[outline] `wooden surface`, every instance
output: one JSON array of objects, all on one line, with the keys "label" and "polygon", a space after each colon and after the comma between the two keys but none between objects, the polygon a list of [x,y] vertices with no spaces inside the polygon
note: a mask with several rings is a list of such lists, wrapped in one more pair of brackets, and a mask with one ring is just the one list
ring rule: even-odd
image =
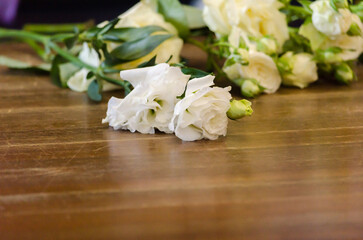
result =
[{"label": "wooden surface", "polygon": [[[194,239],[212,240],[217,239],[302,239],[362,240],[363,234],[363,81],[347,86],[340,86],[330,83],[318,83],[306,90],[284,88],[274,95],[265,95],[253,101],[255,113],[252,117],[236,122],[230,120],[228,137],[213,141],[183,143],[171,134],[144,135],[113,131],[100,122],[105,115],[107,99],[112,95],[120,96],[117,92],[109,93],[102,104],[95,104],[89,101],[86,95],[53,86],[47,76],[11,71],[0,67],[0,239],[155,239],[159,240]],[[25,46],[15,44],[1,44],[0,53],[23,59],[35,59]],[[363,67],[359,67],[359,76],[363,80]]]}]

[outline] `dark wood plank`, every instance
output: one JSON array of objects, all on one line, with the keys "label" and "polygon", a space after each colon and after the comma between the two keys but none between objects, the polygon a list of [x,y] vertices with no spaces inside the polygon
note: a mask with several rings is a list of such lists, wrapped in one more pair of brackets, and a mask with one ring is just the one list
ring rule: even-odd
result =
[{"label": "dark wood plank", "polygon": [[[225,239],[363,239],[363,82],[357,82],[350,86],[339,86],[329,82],[320,81],[307,90],[283,88],[275,95],[266,95],[253,100],[255,113],[252,117],[237,121],[230,121],[228,137],[213,141],[202,141],[191,143],[183,143],[171,134],[142,135],[122,131],[116,132],[101,123],[110,96],[122,96],[122,92],[107,93],[102,104],[93,104],[85,95],[52,86],[47,76],[11,71],[0,67],[0,239]],[[2,54],[30,61],[40,61],[22,44],[0,44]],[[193,55],[192,64],[202,68],[204,56],[189,46],[183,54]],[[358,66],[358,75],[363,79],[363,68]]]}]

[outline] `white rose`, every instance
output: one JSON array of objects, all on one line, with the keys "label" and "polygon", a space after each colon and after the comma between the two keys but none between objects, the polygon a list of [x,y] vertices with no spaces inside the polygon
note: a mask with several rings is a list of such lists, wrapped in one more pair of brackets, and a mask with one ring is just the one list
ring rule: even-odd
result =
[{"label": "white rose", "polygon": [[330,0],[318,0],[311,4],[310,3],[310,7],[313,11],[312,17],[312,21],[316,29],[320,32],[328,36],[333,39],[339,35],[345,34],[349,29],[352,22],[351,15],[353,14],[347,9],[339,9],[338,12],[333,9],[330,3]]},{"label": "white rose", "polygon": [[[170,33],[176,36],[165,41],[156,48],[149,54],[141,58],[131,62],[120,65],[119,67],[123,69],[130,69],[135,68],[142,63],[146,62],[156,55],[156,63],[163,63],[169,60],[171,56],[170,63],[176,63],[180,62],[180,53],[182,49],[183,45],[183,40],[178,37],[178,32],[176,28],[171,24],[165,21],[162,15],[154,11],[152,6],[145,1],[143,1],[138,3],[130,9],[124,13],[119,16],[120,20],[114,28],[132,27],[136,27],[136,28],[149,26],[153,25],[162,27]],[[111,49],[118,45],[111,44]]]},{"label": "white rose", "polygon": [[[327,37],[321,33],[316,29],[312,23],[307,23],[302,25],[299,30],[299,34],[309,39],[313,51],[317,51],[319,49],[325,50],[331,47],[340,47],[343,51],[337,55],[344,61],[354,60],[358,58],[363,51],[363,40],[362,36],[349,36],[348,34],[344,34],[337,36],[333,39]],[[351,15],[352,22],[357,24],[363,32],[363,25],[358,16],[354,14]]]},{"label": "white rose", "polygon": [[247,35],[259,38],[269,35],[273,36],[277,40],[280,49],[289,37],[286,16],[278,10],[284,5],[276,0],[246,0],[242,1],[236,0],[204,0],[205,6],[203,14],[207,26],[214,32],[220,35],[229,35],[231,32],[233,27],[237,27],[247,34]]},{"label": "white rose", "polygon": [[281,58],[291,66],[291,73],[287,72],[282,74],[282,84],[289,86],[295,86],[301,88],[306,88],[309,84],[318,80],[317,67],[316,63],[313,59],[313,55],[306,53],[299,53],[294,55],[293,52],[288,52],[281,57]]},{"label": "white rose", "polygon": [[253,51],[249,51],[248,56],[249,64],[246,66],[236,63],[231,66],[224,67],[224,71],[227,75],[229,79],[233,80],[241,78],[246,79],[255,79],[261,86],[265,88],[264,92],[270,94],[275,92],[279,89],[282,80],[276,65],[272,58],[264,53]]},{"label": "white rose", "polygon": [[[81,70],[77,72],[72,76],[71,76],[67,82],[68,87],[72,90],[75,91],[79,92],[83,92],[87,91],[89,86],[94,79],[92,78],[87,80],[87,76],[89,72],[89,70],[82,68]],[[79,55],[79,59],[83,61],[85,63],[93,67],[97,68],[100,64],[100,60],[97,53],[94,49],[89,47],[87,43],[83,43],[83,47]],[[119,88],[119,87],[109,83],[105,81],[103,81],[103,91],[107,91]]]},{"label": "white rose", "polygon": [[193,141],[205,138],[206,139],[215,140],[220,136],[225,136],[227,132],[228,118],[226,114],[230,107],[231,94],[229,92],[232,87],[222,88],[216,87],[212,88],[214,77],[209,75],[205,77],[190,80],[187,86],[185,98],[178,102],[175,108],[174,116],[170,124],[170,130],[175,132],[176,136],[185,141]]},{"label": "white rose", "polygon": [[111,98],[108,104],[107,116],[102,123],[107,123],[116,130],[123,129],[133,132],[137,131],[146,134],[154,134],[156,129],[164,132],[171,133],[169,129],[169,124],[173,116],[175,105],[178,101],[177,97],[183,94],[187,82],[190,76],[182,74],[180,68],[174,67],[170,67],[168,64],[164,63],[152,67],[121,71],[121,78],[130,82],[135,89],[123,99]]}]

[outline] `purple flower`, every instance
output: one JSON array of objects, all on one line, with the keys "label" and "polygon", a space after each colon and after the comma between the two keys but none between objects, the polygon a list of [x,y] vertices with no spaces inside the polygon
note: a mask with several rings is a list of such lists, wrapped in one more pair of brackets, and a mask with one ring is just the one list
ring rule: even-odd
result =
[{"label": "purple flower", "polygon": [[19,0],[0,0],[0,23],[6,24],[8,25],[12,23],[14,21],[16,16],[19,3]]}]

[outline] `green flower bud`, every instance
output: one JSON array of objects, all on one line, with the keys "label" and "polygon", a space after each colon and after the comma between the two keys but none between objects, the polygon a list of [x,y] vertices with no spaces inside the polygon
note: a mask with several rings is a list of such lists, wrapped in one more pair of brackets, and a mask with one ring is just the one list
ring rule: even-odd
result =
[{"label": "green flower bud", "polygon": [[257,44],[257,50],[261,52],[263,52],[268,55],[273,55],[277,53],[277,44],[275,40],[271,38],[268,37],[264,37],[259,40]]},{"label": "green flower bud", "polygon": [[252,105],[253,104],[249,101],[244,99],[239,101],[237,100],[233,100],[230,104],[231,107],[230,108],[227,113],[227,115],[230,119],[235,120],[240,119],[246,116],[251,116],[253,112]]},{"label": "green flower bud", "polygon": [[340,56],[339,55],[342,51],[342,49],[338,48],[330,48],[326,50],[318,50],[316,53],[316,60],[320,63],[330,64],[335,63],[342,62],[342,60]]},{"label": "green flower bud", "polygon": [[256,80],[248,79],[246,81],[245,79],[241,85],[241,91],[243,96],[252,98],[258,95],[262,92],[261,88],[257,82]]},{"label": "green flower bud", "polygon": [[293,53],[292,52],[288,52],[278,59],[277,64],[278,69],[282,74],[287,73],[291,73],[293,68],[291,58],[293,57]]},{"label": "green flower bud", "polygon": [[358,24],[354,22],[355,23],[352,23],[347,33],[350,36],[361,36],[362,34],[362,32]]},{"label": "green flower bud", "polygon": [[346,63],[342,63],[338,65],[337,65],[335,69],[335,77],[340,83],[347,84],[351,83],[354,79],[355,75],[353,71],[350,66]]}]

